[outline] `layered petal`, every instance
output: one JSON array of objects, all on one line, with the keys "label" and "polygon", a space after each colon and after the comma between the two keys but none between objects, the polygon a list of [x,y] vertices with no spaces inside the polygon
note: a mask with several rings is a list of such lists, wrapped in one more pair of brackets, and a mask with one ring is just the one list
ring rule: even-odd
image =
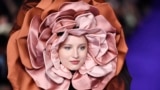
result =
[{"label": "layered petal", "polygon": [[[40,19],[40,17],[36,16],[32,19],[30,26],[27,40],[28,44],[28,49],[31,62],[32,66],[33,66],[34,70],[26,69],[30,76],[31,76],[38,86],[44,89],[58,89],[64,86],[68,88],[71,82],[69,82],[71,79],[73,85],[75,89],[91,89],[104,88],[105,86],[114,75],[116,71],[116,65],[118,52],[116,46],[116,38],[115,40],[116,33],[116,29],[101,15],[99,13],[98,9],[82,1],[77,2],[72,2],[64,3],[60,8],[58,12],[51,13],[43,20]],[[80,36],[84,35],[88,42],[88,49],[87,58],[84,65],[77,71],[73,74],[65,67],[61,64],[58,55],[58,49],[60,44],[65,41],[69,34],[77,36]],[[85,80],[85,88],[83,84],[78,84]],[[100,85],[101,82],[105,83],[104,85]],[[104,78],[106,82],[103,82]]]}]

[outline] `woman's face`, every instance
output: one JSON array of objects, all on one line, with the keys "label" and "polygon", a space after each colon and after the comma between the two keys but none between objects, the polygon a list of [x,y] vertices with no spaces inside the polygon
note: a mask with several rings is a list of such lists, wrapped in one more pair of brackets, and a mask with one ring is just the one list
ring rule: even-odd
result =
[{"label": "woman's face", "polygon": [[60,45],[59,51],[58,54],[59,52],[59,57],[61,61],[61,62],[64,66],[70,70],[78,70],[84,63],[86,59],[87,53],[87,41],[84,36],[80,36],[76,37],[78,36],[69,35],[67,39]]}]

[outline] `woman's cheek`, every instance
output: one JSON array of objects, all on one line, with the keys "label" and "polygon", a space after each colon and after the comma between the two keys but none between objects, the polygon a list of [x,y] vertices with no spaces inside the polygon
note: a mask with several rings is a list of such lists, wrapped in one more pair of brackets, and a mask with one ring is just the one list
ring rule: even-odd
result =
[{"label": "woman's cheek", "polygon": [[84,59],[86,59],[87,55],[87,50],[85,50],[81,52],[81,57]]}]

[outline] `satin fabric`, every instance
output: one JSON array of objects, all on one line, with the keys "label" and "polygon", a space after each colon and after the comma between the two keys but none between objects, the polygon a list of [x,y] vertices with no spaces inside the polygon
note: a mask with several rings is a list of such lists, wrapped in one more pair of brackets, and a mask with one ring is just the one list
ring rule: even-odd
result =
[{"label": "satin fabric", "polygon": [[[94,90],[103,89],[114,75],[116,68],[117,56],[118,52],[116,47],[116,43],[115,39],[116,31],[106,19],[101,15],[100,15],[98,10],[94,7],[82,1],[77,2],[68,2],[61,5],[57,12],[50,13],[45,19],[41,21],[40,17],[36,16],[31,20],[27,41],[29,54],[31,62],[33,69],[29,70],[26,68],[28,72],[34,80],[38,86],[44,89],[49,89],[68,90],[69,86],[72,81],[72,84],[75,89],[82,90],[90,89]],[[88,51],[87,58],[84,65],[76,72],[72,75],[70,71],[61,64],[58,55],[58,48],[60,45],[60,43],[63,43],[70,33],[72,35],[79,36],[84,35],[88,42]],[[58,36],[57,33],[63,33],[63,36]],[[58,83],[57,87],[54,83]],[[70,83],[70,79],[72,79],[71,81]]]},{"label": "satin fabric", "polygon": [[[30,22],[34,15],[42,15],[42,17],[40,18],[44,19],[48,14],[51,8],[51,7],[46,7],[50,5],[50,2],[55,2],[51,4],[53,12],[54,10],[57,11],[59,5],[58,2],[65,2],[62,0],[58,1],[52,1],[48,0],[48,3],[46,3],[42,0],[38,5],[35,2],[32,9],[30,9],[26,10],[26,12],[25,16],[21,16],[21,22],[18,23],[18,21],[17,21],[18,29],[13,28],[13,33],[11,33],[11,35],[10,39],[8,43],[7,49],[8,67],[9,68],[8,77],[11,82],[14,89],[17,90],[28,90],[31,88],[34,90],[38,90],[39,88],[35,84],[33,80],[26,72],[24,67],[31,70],[33,67],[31,64],[26,44],[27,44],[26,38],[28,33]],[[115,75],[117,75],[120,71],[124,61],[125,55],[127,51],[127,46],[126,46],[124,38],[122,29],[113,12],[113,11],[110,6],[106,3],[99,3],[95,1],[91,1],[90,0],[86,1],[86,2],[93,5],[100,10],[100,14],[102,14],[116,29],[116,43],[118,51],[117,67]],[[22,77],[26,77],[23,79],[19,79]],[[19,13],[20,16],[23,13]],[[46,10],[43,12],[44,8]],[[21,75],[21,77],[19,77],[19,75]],[[56,5],[53,5],[55,4],[56,2]],[[36,5],[38,6],[34,7]],[[9,51],[12,50],[12,52]],[[104,9],[105,6],[105,11]],[[25,14],[25,9],[24,12]],[[19,73],[14,73],[17,72]],[[20,12],[22,12],[21,10]],[[24,17],[24,21],[23,19]],[[19,74],[20,72],[21,74]]]}]

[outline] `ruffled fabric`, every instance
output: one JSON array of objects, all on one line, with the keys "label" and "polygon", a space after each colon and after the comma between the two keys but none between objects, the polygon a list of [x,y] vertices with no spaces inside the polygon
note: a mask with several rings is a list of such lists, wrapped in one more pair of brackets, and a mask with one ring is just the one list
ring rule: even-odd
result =
[{"label": "ruffled fabric", "polygon": [[[44,89],[56,89],[61,90],[59,89],[64,89],[68,90],[71,81],[74,88],[79,90],[94,89],[103,89],[108,82],[113,77],[116,70],[117,55],[118,53],[116,46],[116,41],[115,39],[116,31],[108,21],[101,15],[100,15],[98,10],[94,7],[82,1],[77,2],[72,2],[64,3],[57,12],[50,13],[44,20],[41,20],[39,16],[35,16],[32,20],[30,26],[27,41],[29,54],[31,62],[33,68],[32,70],[26,69],[38,86]],[[73,35],[78,36],[84,35],[88,42],[88,50],[87,59],[82,67],[78,71],[73,74],[66,68],[61,64],[58,55],[58,50],[59,44],[65,41],[69,34]],[[63,33],[62,36],[58,36],[59,33]],[[103,81],[104,85],[98,85]],[[57,85],[53,84],[56,83]],[[85,85],[81,84],[84,83]],[[105,79],[105,81],[102,80]]]},{"label": "ruffled fabric", "polygon": [[[28,6],[22,6],[17,18],[17,22],[12,31],[11,36],[8,43],[7,50],[8,75],[8,79],[9,79],[12,85],[14,90],[39,90],[43,88],[55,90],[64,90],[69,88],[71,82],[75,84],[73,86],[77,89],[90,88],[100,90],[107,86],[109,81],[115,76],[119,73],[122,67],[127,50],[123,33],[121,26],[117,20],[113,11],[109,4],[96,2],[96,0],[84,0],[83,4],[85,3],[84,7],[75,8],[78,6],[72,5],[72,2],[76,3],[78,0],[42,0],[33,4],[28,0]],[[57,53],[56,50],[58,47],[60,42],[63,42],[68,35],[72,33],[76,35],[80,35],[84,34],[90,42],[90,48],[89,52],[87,56],[88,57],[85,63],[78,72],[72,75],[63,65],[59,64],[59,61],[55,53]],[[58,39],[54,33],[57,33],[61,31],[64,33],[62,37]],[[80,25],[80,28],[72,29],[74,25]],[[71,1],[70,3],[63,4],[67,1]],[[114,82],[113,81],[114,85],[119,83]],[[121,87],[120,90],[123,90],[124,87]],[[82,8],[84,10],[77,11]],[[70,17],[71,15],[75,15],[74,17]],[[66,18],[62,16],[70,16]],[[67,12],[73,12],[71,13],[67,14]],[[58,17],[61,16],[62,20]],[[63,22],[63,25],[59,24]],[[97,37],[94,40],[93,37]],[[113,90],[115,88],[111,86]],[[97,23],[97,21],[102,21],[100,22]],[[73,10],[68,10],[71,8]],[[95,21],[96,23],[91,23]],[[57,47],[52,47],[56,45]],[[57,20],[55,23],[55,19]],[[114,50],[118,50],[117,52]]]}]

